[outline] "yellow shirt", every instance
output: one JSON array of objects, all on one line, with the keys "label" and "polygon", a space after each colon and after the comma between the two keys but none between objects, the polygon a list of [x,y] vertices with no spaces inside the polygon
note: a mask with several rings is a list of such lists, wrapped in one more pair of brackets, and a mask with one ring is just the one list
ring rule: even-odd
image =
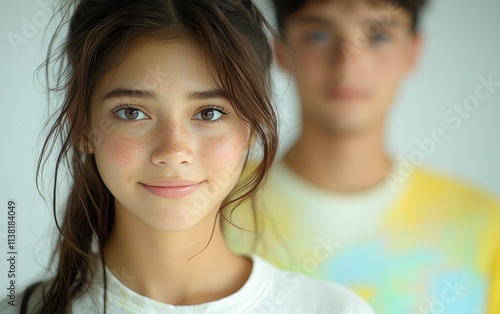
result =
[{"label": "yellow shirt", "polygon": [[[323,191],[304,181],[283,164],[279,162],[272,171],[266,184],[257,199],[258,225],[256,230],[248,203],[237,208],[232,217],[233,222],[242,230],[225,223],[224,230],[230,247],[238,253],[255,252],[282,268],[337,282],[351,288],[369,301],[377,313],[481,313],[500,314],[500,206],[493,198],[471,187],[426,170],[417,169],[402,183],[396,184],[390,179],[363,193],[337,194]],[[255,230],[260,233],[255,238]]]}]

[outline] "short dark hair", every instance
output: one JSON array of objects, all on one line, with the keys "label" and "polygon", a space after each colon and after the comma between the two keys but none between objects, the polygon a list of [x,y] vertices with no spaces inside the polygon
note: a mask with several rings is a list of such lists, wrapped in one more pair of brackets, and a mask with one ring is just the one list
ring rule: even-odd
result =
[{"label": "short dark hair", "polygon": [[[307,2],[312,0],[272,0],[273,5],[274,3],[276,17],[278,26],[281,34],[284,34],[284,25],[287,19],[292,15],[302,8]],[[364,0],[372,3],[381,2],[383,1],[391,3],[393,5],[400,6],[411,14],[412,22],[411,29],[413,32],[417,30],[418,22],[419,15],[423,7],[425,7],[427,0]]]}]

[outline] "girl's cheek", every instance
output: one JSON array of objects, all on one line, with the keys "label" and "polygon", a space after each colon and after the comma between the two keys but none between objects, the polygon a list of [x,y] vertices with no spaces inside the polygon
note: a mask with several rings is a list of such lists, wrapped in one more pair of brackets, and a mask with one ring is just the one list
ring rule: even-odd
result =
[{"label": "girl's cheek", "polygon": [[112,132],[104,132],[101,143],[98,147],[98,153],[100,152],[101,157],[106,159],[106,163],[113,163],[113,167],[130,166],[141,154],[145,147],[144,141],[115,134]]},{"label": "girl's cheek", "polygon": [[116,138],[110,142],[109,149],[109,154],[112,160],[118,164],[116,165],[124,165],[129,164],[133,160],[134,148],[134,144],[122,138]]},{"label": "girl's cheek", "polygon": [[202,140],[203,145],[200,150],[200,157],[204,160],[210,162],[214,168],[227,170],[228,164],[242,164],[246,155],[249,140],[247,134],[242,130],[234,130],[216,137],[212,137],[203,141]]}]

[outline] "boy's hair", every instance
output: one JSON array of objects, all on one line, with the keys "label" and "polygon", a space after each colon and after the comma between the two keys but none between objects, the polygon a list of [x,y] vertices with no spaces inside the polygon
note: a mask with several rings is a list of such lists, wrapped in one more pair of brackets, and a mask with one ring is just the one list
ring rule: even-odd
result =
[{"label": "boy's hair", "polygon": [[[284,25],[287,19],[298,11],[308,2],[313,0],[272,0],[275,8],[275,12],[279,29],[281,34],[284,34]],[[411,30],[414,32],[417,30],[419,15],[421,11],[426,4],[428,0],[365,0],[372,4],[386,2],[394,6],[400,6],[411,14],[412,20]]]}]

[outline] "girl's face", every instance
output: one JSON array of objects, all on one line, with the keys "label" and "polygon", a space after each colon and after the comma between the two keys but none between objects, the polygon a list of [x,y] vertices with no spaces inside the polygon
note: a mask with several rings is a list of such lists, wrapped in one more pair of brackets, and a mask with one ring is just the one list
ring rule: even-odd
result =
[{"label": "girl's face", "polygon": [[249,141],[249,128],[236,114],[229,102],[209,77],[208,70],[199,49],[188,41],[165,42],[145,41],[136,46],[114,70],[106,74],[98,83],[92,97],[92,125],[94,136],[91,144],[99,172],[105,184],[115,198],[115,209],[117,214],[122,213],[134,221],[144,223],[154,228],[167,231],[177,231],[189,229],[204,219],[212,220],[221,203],[233,188],[240,176],[246,155]]}]

